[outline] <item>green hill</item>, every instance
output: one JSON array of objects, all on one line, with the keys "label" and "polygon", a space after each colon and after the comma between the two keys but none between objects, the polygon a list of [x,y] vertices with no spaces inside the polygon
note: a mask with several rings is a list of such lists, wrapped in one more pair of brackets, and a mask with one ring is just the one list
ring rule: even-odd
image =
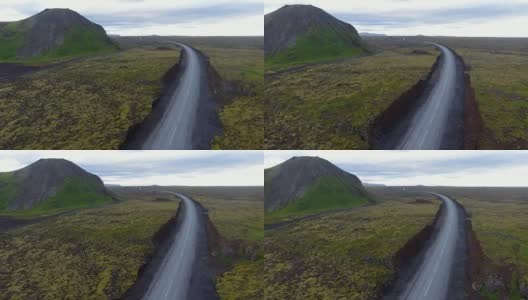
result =
[{"label": "green hill", "polygon": [[279,219],[287,217],[305,215],[327,210],[355,207],[367,204],[372,201],[358,178],[354,175],[340,169],[326,160],[315,157],[296,157],[265,171],[265,197],[266,219]]},{"label": "green hill", "polygon": [[112,52],[118,50],[117,46],[107,35],[104,29],[99,25],[93,23],[79,14],[69,9],[47,9],[31,17],[20,21],[5,23],[0,23],[0,61],[18,61],[32,59],[47,59],[79,56]]},{"label": "green hill", "polygon": [[34,213],[97,206],[103,204],[110,203],[114,200],[107,191],[101,179],[95,175],[89,173],[69,161],[54,159],[45,159],[36,162],[22,169],[12,172],[0,173],[0,213],[5,214],[30,212]]},{"label": "green hill", "polygon": [[319,8],[309,5],[288,5],[265,16],[265,52],[267,65],[290,65],[306,63],[316,61],[336,59],[355,56],[368,52],[355,28],[351,25],[337,19]]}]

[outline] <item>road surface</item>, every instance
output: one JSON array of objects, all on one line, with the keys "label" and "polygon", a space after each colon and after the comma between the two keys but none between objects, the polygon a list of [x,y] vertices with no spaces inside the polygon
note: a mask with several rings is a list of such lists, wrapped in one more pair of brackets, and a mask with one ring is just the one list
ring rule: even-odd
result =
[{"label": "road surface", "polygon": [[396,149],[418,150],[428,150],[440,149],[444,135],[448,127],[448,119],[451,106],[455,104],[455,94],[456,84],[457,72],[456,58],[451,50],[441,45],[435,44],[442,52],[444,57],[440,67],[440,75],[438,80],[423,104],[414,115],[407,131],[399,143],[397,144]]},{"label": "road surface", "polygon": [[187,45],[176,43],[184,49],[186,56],[186,67],[178,86],[171,96],[166,110],[154,129],[148,136],[142,148],[146,150],[192,149],[192,136],[196,120],[200,96],[201,85],[201,74],[202,70],[199,57],[196,51]]},{"label": "road surface", "polygon": [[176,195],[181,199],[184,206],[184,218],[174,241],[167,252],[165,257],[149,287],[143,299],[147,300],[186,299],[189,291],[190,282],[193,271],[193,266],[195,261],[199,230],[199,211],[196,205],[192,200],[185,196],[177,193],[171,193]]},{"label": "road surface", "polygon": [[458,238],[457,229],[459,222],[459,216],[456,204],[449,197],[435,193],[435,195],[443,201],[445,205],[445,209],[444,216],[441,220],[441,228],[432,244],[430,246],[424,256],[424,260],[418,268],[417,272],[412,276],[404,291],[399,298],[401,299],[412,300],[426,299],[431,300],[446,300],[448,296],[448,289],[450,277],[454,266],[455,251]]}]

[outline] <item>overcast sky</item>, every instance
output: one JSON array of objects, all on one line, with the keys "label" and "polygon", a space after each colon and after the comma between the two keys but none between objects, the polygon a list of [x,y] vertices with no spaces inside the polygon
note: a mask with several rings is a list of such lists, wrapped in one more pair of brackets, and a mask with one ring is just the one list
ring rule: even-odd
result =
[{"label": "overcast sky", "polygon": [[517,186],[528,187],[528,151],[266,151],[264,162],[266,168],[274,166],[294,156],[318,156],[328,160],[343,169],[358,176],[363,182],[393,185],[462,186]]},{"label": "overcast sky", "polygon": [[41,158],[62,158],[72,161],[88,171],[101,177],[106,184],[137,185],[163,185],[168,186],[181,185],[204,186],[263,186],[263,153],[258,151],[0,151],[0,172],[17,170]]},{"label": "overcast sky", "polygon": [[517,37],[528,37],[528,0],[410,0],[379,0],[357,1],[327,0],[265,0],[265,14],[275,10],[286,4],[312,4],[323,9],[344,21],[353,25],[361,32],[383,33],[389,35],[419,35],[474,36]]},{"label": "overcast sky", "polygon": [[111,34],[130,35],[199,35],[203,36],[236,35],[263,35],[263,2],[259,0],[1,0],[0,21],[14,21],[26,18],[39,12],[46,8],[70,8],[80,13],[92,21],[101,25]]}]

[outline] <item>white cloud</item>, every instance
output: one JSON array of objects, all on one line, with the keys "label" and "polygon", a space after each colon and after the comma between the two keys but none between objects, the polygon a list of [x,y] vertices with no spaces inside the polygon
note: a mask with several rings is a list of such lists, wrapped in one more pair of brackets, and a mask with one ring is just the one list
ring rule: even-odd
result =
[{"label": "white cloud", "polygon": [[388,35],[416,35],[479,36],[524,37],[528,36],[525,28],[528,28],[528,0],[508,0],[499,2],[490,0],[446,0],[442,1],[426,0],[408,0],[404,1],[396,0],[345,1],[335,0],[294,0],[290,1],[280,0],[265,0],[265,13],[269,13],[287,4],[310,4],[319,7],[353,25],[361,32],[371,32],[384,33]]},{"label": "white cloud", "polygon": [[16,21],[33,15],[47,8],[69,8],[78,12],[105,27],[109,33],[125,35],[150,35],[154,34],[163,35],[235,36],[248,35],[263,35],[262,0],[180,0],[176,1],[156,0],[137,1],[133,0],[93,0],[89,1],[73,0],[2,0],[2,10],[0,10],[0,21]]},{"label": "white cloud", "polygon": [[528,186],[526,179],[528,172],[528,152],[520,151],[265,151],[264,166],[268,168],[278,164],[294,156],[317,156],[326,159],[349,172],[359,175],[363,182],[378,183],[389,185],[427,185],[464,186]]},{"label": "white cloud", "polygon": [[19,169],[23,167],[24,165],[17,160],[16,159],[8,158],[0,158],[0,172],[8,172],[10,171]]},{"label": "white cloud", "polygon": [[42,158],[62,158],[76,163],[88,171],[100,176],[106,184],[137,185],[180,185],[203,186],[263,186],[263,153],[258,151],[181,151],[0,151],[0,172],[14,171],[21,168]]}]

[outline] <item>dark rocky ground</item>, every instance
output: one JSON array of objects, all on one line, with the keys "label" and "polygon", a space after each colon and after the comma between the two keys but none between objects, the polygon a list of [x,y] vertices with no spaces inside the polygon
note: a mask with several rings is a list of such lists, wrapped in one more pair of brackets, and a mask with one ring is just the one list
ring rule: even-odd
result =
[{"label": "dark rocky ground", "polygon": [[[141,299],[148,289],[168,250],[172,243],[185,214],[185,208],[181,205],[176,215],[159,230],[153,238],[156,248],[155,252],[149,259],[147,263],[140,268],[136,282],[128,290],[123,297],[124,300],[137,300]],[[194,270],[191,280],[191,285],[189,299],[217,300],[219,297],[215,289],[214,276],[214,271],[210,269],[208,235],[207,230],[208,222],[207,211],[202,205],[195,201],[200,210],[200,214],[202,226],[200,226],[199,235],[198,246]]]},{"label": "dark rocky ground", "polygon": [[[202,72],[200,98],[201,102],[198,109],[196,120],[200,120],[198,125],[194,127],[194,131],[192,137],[192,149],[206,150],[211,148],[211,142],[214,137],[222,133],[221,123],[218,116],[218,111],[220,104],[211,91],[212,87],[209,81],[213,80],[209,71],[210,66],[208,58],[202,53],[195,49],[200,57]],[[129,129],[126,140],[120,148],[122,149],[133,150],[141,149],[149,134],[155,128],[162,117],[170,102],[172,95],[178,86],[180,77],[184,71],[187,63],[185,52],[181,51],[179,63],[174,66],[166,73],[162,79],[163,85],[163,90],[160,98],[153,103],[152,111],[142,123],[136,125]]]},{"label": "dark rocky ground", "polygon": [[11,81],[21,76],[41,69],[42,67],[27,66],[22,64],[10,63],[0,63],[0,83],[5,82]]},{"label": "dark rocky ground", "polygon": [[[373,142],[373,148],[386,150],[395,148],[407,130],[414,116],[430,94],[440,75],[440,69],[437,67],[442,63],[443,59],[442,54],[435,64],[429,77],[425,82],[418,84],[411,89],[407,95],[402,95],[403,99],[397,99],[394,103],[392,107],[386,112],[390,114],[389,110],[393,110],[394,116],[389,116],[384,124],[375,124],[376,136],[372,138]],[[465,68],[464,63],[461,58],[457,56],[457,76],[456,80],[457,84],[455,91],[456,104],[451,107],[447,124],[449,125],[442,139],[441,149],[463,149],[464,145],[464,121],[465,99]]]},{"label": "dark rocky ground", "polygon": [[[396,255],[394,259],[396,265],[398,269],[397,279],[387,290],[383,298],[384,300],[395,299],[403,291],[423,260],[426,259],[425,255],[432,242],[434,241],[440,229],[441,222],[441,218],[445,218],[445,213],[444,204],[442,204],[432,225],[425,228],[406,244]],[[468,234],[468,228],[466,222],[467,216],[463,207],[457,203],[459,218],[458,240],[463,242],[457,244],[454,265],[449,284],[449,292],[448,299],[467,299],[467,289],[468,277],[469,263],[467,238]]]}]

